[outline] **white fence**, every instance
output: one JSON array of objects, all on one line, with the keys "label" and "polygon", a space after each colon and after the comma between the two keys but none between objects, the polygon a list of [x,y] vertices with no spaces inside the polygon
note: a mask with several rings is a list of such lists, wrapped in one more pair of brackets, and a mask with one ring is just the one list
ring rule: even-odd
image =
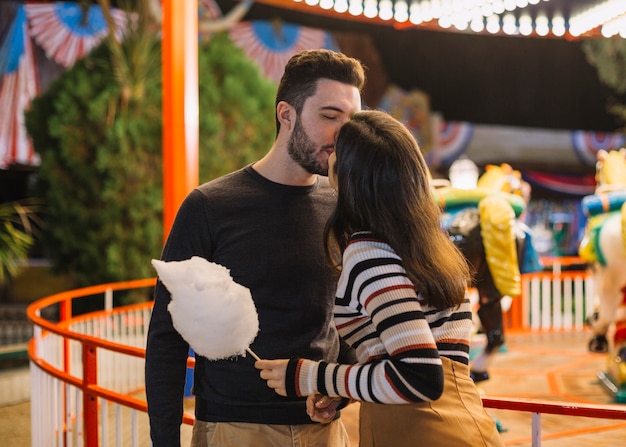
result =
[{"label": "white fence", "polygon": [[[144,352],[148,325],[151,312],[151,303],[113,308],[113,288],[102,288],[103,310],[75,317],[71,316],[71,299],[94,295],[95,290],[91,287],[88,294],[75,291],[50,297],[33,304],[28,311],[36,326],[29,352],[31,359],[31,444],[38,447],[59,446],[150,446],[144,387]],[[37,319],[42,306],[56,305],[70,310],[62,311],[59,323]],[[150,280],[137,283],[151,285],[154,281]]]},{"label": "white fence", "polygon": [[584,271],[566,271],[551,273],[536,273],[522,275],[522,294],[520,302],[521,310],[521,328],[532,330],[581,330],[585,325],[586,318],[594,311],[595,304],[593,300],[593,278]]},{"label": "white fence", "polygon": [[[153,287],[154,279],[98,286],[66,292],[42,299],[30,306],[27,312],[36,327],[30,345],[32,397],[31,402],[31,415],[32,445],[37,447],[60,446],[150,446],[144,387],[144,348],[152,303],[112,308],[113,291],[142,287]],[[594,309],[591,301],[593,283],[584,271],[541,273],[523,275],[522,297],[514,299],[508,326],[533,331],[556,330],[575,330],[584,327],[586,316]],[[533,439],[540,440],[539,413],[565,414],[563,408],[574,411],[566,405],[491,399],[485,402],[488,407],[533,412]],[[103,310],[79,316],[71,316],[71,300],[102,294]],[[626,419],[626,412],[585,408],[572,415]],[[41,310],[54,305],[60,306],[59,321],[51,321],[41,318]],[[186,413],[184,417],[183,438],[189,437],[194,416]]]}]

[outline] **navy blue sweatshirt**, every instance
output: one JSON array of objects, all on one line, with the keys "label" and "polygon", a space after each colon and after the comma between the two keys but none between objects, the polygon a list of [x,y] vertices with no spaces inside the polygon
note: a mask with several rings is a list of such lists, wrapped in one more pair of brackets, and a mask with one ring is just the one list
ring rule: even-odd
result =
[{"label": "navy blue sweatshirt", "polygon": [[[249,166],[240,170],[202,185],[190,193],[181,205],[162,254],[164,261],[177,261],[199,256],[227,267],[236,282],[250,289],[259,317],[259,333],[250,348],[261,357],[269,359],[298,357],[335,362],[339,352],[338,336],[333,321],[334,294],[337,276],[326,262],[323,247],[323,228],[335,204],[335,197],[326,177],[319,177],[315,185],[307,187],[287,186],[268,181]],[[305,411],[305,398],[287,398],[279,396],[266,385],[253,365],[254,360],[250,355],[227,360],[213,361],[197,356],[194,376],[194,394],[196,398],[196,418],[205,421],[222,421],[279,424],[300,424],[313,423]],[[188,345],[174,329],[167,307],[172,297],[159,280],[155,290],[154,308],[149,328],[146,357],[146,389],[153,447],[179,445]]]}]

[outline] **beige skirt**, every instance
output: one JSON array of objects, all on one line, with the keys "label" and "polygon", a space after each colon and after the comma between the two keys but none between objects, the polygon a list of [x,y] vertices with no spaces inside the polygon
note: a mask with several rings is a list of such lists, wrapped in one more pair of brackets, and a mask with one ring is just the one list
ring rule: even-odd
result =
[{"label": "beige skirt", "polygon": [[442,357],[445,381],[443,395],[437,401],[411,404],[380,404],[361,402],[360,411],[360,447],[413,447],[417,446],[428,447],[463,447],[500,447],[504,445],[494,421],[484,410],[480,396],[474,383],[469,376],[469,366]]}]

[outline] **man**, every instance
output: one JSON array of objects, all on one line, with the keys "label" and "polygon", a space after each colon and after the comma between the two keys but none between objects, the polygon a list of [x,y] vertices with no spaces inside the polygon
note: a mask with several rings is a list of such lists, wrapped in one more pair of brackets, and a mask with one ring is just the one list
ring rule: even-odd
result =
[{"label": "man", "polygon": [[[313,50],[299,53],[290,59],[278,87],[276,99],[276,139],[267,154],[254,164],[200,186],[189,194],[180,208],[163,251],[162,260],[175,261],[200,256],[226,267],[236,282],[250,289],[259,317],[259,332],[251,348],[259,356],[266,359],[298,357],[332,361],[339,355],[338,335],[333,322],[334,293],[337,279],[324,257],[323,228],[334,207],[335,200],[327,179],[329,158],[339,129],[361,106],[361,93],[365,80],[364,67],[359,61],[329,50]],[[214,361],[197,356],[194,375],[195,412],[196,418],[192,442],[193,447],[224,446],[348,446],[349,442],[338,414],[331,405],[328,413],[316,411],[311,399],[308,403],[308,415],[304,400],[278,397],[260,377],[250,356]],[[158,281],[146,352],[146,388],[153,446],[179,446],[188,345],[174,329],[167,306],[171,298],[162,283]],[[319,425],[312,420],[328,422]]]}]

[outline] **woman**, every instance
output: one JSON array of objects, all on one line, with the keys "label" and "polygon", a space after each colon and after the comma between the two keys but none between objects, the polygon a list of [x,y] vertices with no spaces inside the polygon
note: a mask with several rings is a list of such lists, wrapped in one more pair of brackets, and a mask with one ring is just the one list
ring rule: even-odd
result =
[{"label": "woman", "polygon": [[440,228],[440,210],[431,197],[429,171],[415,139],[400,122],[381,111],[357,112],[340,130],[334,153],[329,161],[329,178],[338,195],[337,206],[325,229],[326,254],[337,265],[341,253],[341,273],[336,294],[335,321],[340,334],[357,351],[358,365],[344,365],[301,359],[256,361],[263,379],[279,394],[305,396],[315,394],[360,400],[360,446],[413,446],[417,443],[429,446],[503,446],[495,424],[483,409],[481,399],[469,374],[469,340],[472,322],[470,303],[466,293],[470,273],[464,258]]}]

